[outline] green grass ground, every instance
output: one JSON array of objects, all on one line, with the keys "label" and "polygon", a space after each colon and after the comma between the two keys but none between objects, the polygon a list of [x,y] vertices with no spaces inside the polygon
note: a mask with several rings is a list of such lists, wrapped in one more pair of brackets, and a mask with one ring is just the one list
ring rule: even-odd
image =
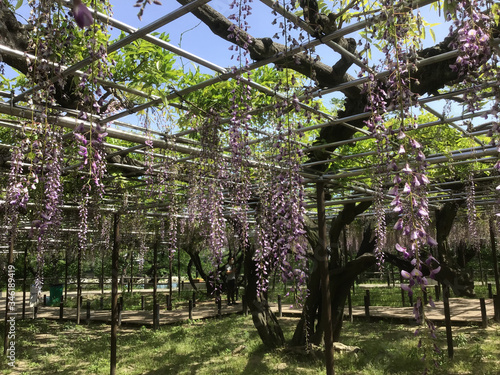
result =
[{"label": "green grass ground", "polygon": [[[121,327],[119,331],[117,373],[130,375],[137,374],[157,375],[174,374],[219,375],[224,374],[306,374],[325,374],[321,352],[317,351],[310,355],[299,354],[289,348],[269,351],[262,345],[250,317],[236,315],[227,318],[192,322],[171,326],[166,326],[155,332],[147,328]],[[389,374],[422,374],[425,362],[430,363],[431,374],[498,374],[500,366],[500,325],[494,325],[485,330],[475,327],[454,327],[455,355],[453,360],[447,359],[444,329],[439,328],[437,334],[437,344],[444,351],[432,357],[441,365],[436,368],[428,354],[429,361],[422,361],[423,350],[418,348],[418,339],[413,336],[414,327],[385,323],[345,322],[342,340],[345,344],[358,346],[361,350],[357,353],[336,354],[336,374],[384,375]],[[6,358],[0,356],[0,374],[27,374],[31,375],[60,374],[109,374],[110,327],[106,325],[77,326],[73,323],[60,324],[54,321],[38,320],[18,321],[16,329],[16,369],[12,371],[6,364]],[[287,339],[291,337],[297,319],[285,318],[280,320]]]}]

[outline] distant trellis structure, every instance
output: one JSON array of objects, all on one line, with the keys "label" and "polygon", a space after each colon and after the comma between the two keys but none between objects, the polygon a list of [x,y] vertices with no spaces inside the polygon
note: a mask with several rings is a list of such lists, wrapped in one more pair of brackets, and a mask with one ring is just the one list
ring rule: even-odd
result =
[{"label": "distant trellis structure", "polygon": [[[210,225],[201,232],[212,252],[210,260],[219,267],[229,242],[224,234],[226,222],[234,226],[234,238],[253,237],[259,244],[253,258],[261,265],[272,252],[272,265],[297,278],[298,270],[282,266],[287,255],[293,253],[298,263],[304,257],[298,244],[305,233],[304,215],[320,223],[318,260],[328,275],[326,244],[338,249],[341,230],[361,214],[376,218],[377,251],[384,249],[386,220],[406,237],[398,248],[408,258],[415,257],[420,268],[419,250],[425,246],[440,246],[451,229],[434,240],[426,228],[445,212],[446,203],[461,205],[470,217],[472,236],[477,207],[489,217],[496,213],[498,176],[498,99],[499,8],[494,2],[461,1],[453,5],[434,0],[365,2],[301,0],[297,1],[249,0],[176,0],[160,6],[147,1],[137,1],[142,17],[160,17],[137,28],[112,17],[109,8],[129,6],[111,1],[89,1],[90,13],[84,13],[81,2],[34,1],[32,17],[27,24],[8,1],[0,1],[0,53],[6,73],[0,94],[0,150],[1,196],[5,229],[36,233],[40,255],[52,245],[43,241],[57,223],[66,230],[78,230],[79,260],[88,245],[87,235],[100,232],[91,216],[135,215],[162,222],[163,228],[143,226],[150,243],[159,243],[159,232],[172,253],[177,247],[177,228],[194,217]],[[212,52],[233,58],[223,67],[192,52],[188,42],[179,48],[164,36],[195,17],[206,26],[190,30],[202,44],[226,49]],[[431,42],[425,35],[434,35],[433,26],[421,17],[441,17],[440,42]],[[340,265],[342,257],[333,252],[329,264]],[[268,281],[257,275],[256,288],[265,288]],[[326,231],[326,220],[332,218],[329,235]],[[115,284],[113,314],[117,308]],[[438,261],[446,262],[445,252]]]}]

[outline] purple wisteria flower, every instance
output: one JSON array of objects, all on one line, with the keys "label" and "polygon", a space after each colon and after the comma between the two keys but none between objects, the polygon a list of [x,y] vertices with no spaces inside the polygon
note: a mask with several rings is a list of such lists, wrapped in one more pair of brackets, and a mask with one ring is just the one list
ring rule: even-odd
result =
[{"label": "purple wisteria flower", "polygon": [[73,14],[76,22],[79,27],[82,28],[90,26],[93,22],[93,18],[92,14],[88,8],[83,4],[81,0],[73,0]]}]

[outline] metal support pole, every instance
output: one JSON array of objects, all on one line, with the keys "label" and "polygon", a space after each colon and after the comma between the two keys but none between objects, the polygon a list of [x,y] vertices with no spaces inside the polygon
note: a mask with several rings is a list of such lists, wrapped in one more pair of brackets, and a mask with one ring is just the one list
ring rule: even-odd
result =
[{"label": "metal support pole", "polygon": [[68,272],[69,265],[68,267],[69,259],[68,250],[66,247],[65,254],[65,273],[64,292],[64,299],[65,303],[67,300],[68,282],[68,276],[69,270]]},{"label": "metal support pole", "polygon": [[111,309],[111,342],[110,365],[110,375],[116,375],[117,343],[118,319],[118,293],[119,255],[121,238],[120,237],[120,213],[114,213],[114,236],[112,254],[112,286]]},{"label": "metal support pole", "polygon": [[444,285],[443,290],[443,298],[444,308],[445,320],[447,340],[448,353],[448,357],[452,360],[454,353],[453,342],[451,322],[450,314],[449,299],[449,287]]},{"label": "metal support pole", "polygon": [[[490,235],[493,266],[495,280],[496,294],[498,297],[500,294],[500,281],[499,274],[498,259],[497,255],[495,235],[496,233],[494,225],[495,224],[493,216],[491,217],[489,223]],[[495,303],[495,299],[494,301],[495,311],[494,318],[498,323],[500,320],[500,313],[498,303]]]},{"label": "metal support pole", "polygon": [[130,284],[129,290],[132,295],[133,291],[133,252],[131,249],[130,258],[130,275],[129,286]]},{"label": "metal support pole", "polygon": [[331,304],[330,285],[329,276],[328,257],[326,249],[326,228],[325,205],[324,182],[319,181],[316,186],[317,196],[318,230],[319,237],[317,249],[315,254],[320,268],[321,280],[322,302],[322,319],[324,326],[324,336],[325,354],[326,374],[331,375],[335,374],[334,365],[333,331]]},{"label": "metal support pole", "polygon": [[177,251],[177,277],[178,275],[177,282],[178,296],[180,300],[181,292],[180,284],[181,282],[181,270],[180,251]]},{"label": "metal support pole", "polygon": [[81,279],[82,267],[82,250],[80,245],[78,245],[77,260],[77,311],[76,324],[80,324],[81,315],[82,299]]},{"label": "metal support pole", "polygon": [[[14,256],[14,247],[15,237],[14,239],[15,226],[13,225],[11,229],[9,245],[9,251],[7,263],[7,276],[6,280],[7,287],[5,308],[4,331],[4,343],[3,354],[7,356],[7,351],[9,347],[9,329],[12,325],[12,318],[15,326],[15,311],[10,311],[9,306],[9,301],[14,302],[11,306],[15,308],[15,281],[11,282],[9,279],[15,279]],[[9,284],[14,284],[12,288],[9,288]],[[14,293],[11,297],[10,293]]]},{"label": "metal support pole", "polygon": [[26,286],[27,280],[27,254],[29,245],[27,243],[24,251],[23,270],[23,292],[22,313],[22,317],[23,321],[25,319],[26,301],[26,294],[27,284]]},{"label": "metal support pole", "polygon": [[157,261],[159,242],[158,235],[157,237],[154,244],[153,253],[153,328],[156,329],[158,322],[156,321],[157,317],[156,313],[156,309],[158,305],[157,298]]},{"label": "metal support pole", "polygon": [[172,276],[173,270],[173,263],[171,254],[169,254],[169,282],[168,280],[169,286],[169,304],[167,304],[167,310],[171,310],[172,308],[171,301],[173,293],[173,284],[172,286],[173,280],[173,274]]}]

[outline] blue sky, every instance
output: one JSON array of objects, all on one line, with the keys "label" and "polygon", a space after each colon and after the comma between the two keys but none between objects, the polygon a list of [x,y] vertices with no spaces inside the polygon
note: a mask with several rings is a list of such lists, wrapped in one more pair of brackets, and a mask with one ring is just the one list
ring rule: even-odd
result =
[{"label": "blue sky", "polygon": [[[207,27],[190,13],[162,27],[160,31],[168,33],[172,44],[179,46],[187,51],[223,67],[229,67],[235,63],[231,58],[233,52],[229,51],[229,43],[214,35]],[[114,18],[137,28],[143,27],[163,16],[181,7],[175,0],[162,0],[163,5],[147,5],[141,21],[137,16],[138,8],[134,8],[135,0],[110,0],[113,5]],[[249,33],[255,37],[268,37],[273,35],[279,30],[277,25],[273,26],[271,24],[275,17],[271,14],[271,10],[258,0],[254,0],[251,4],[253,14],[247,18],[250,25]],[[212,0],[208,4],[224,15],[228,16],[233,12],[229,8],[230,0]],[[321,47],[319,51],[323,62],[334,65],[339,56],[326,47]],[[443,21],[434,11],[429,11],[429,6],[422,10],[425,19],[430,23],[438,23]],[[435,28],[436,40],[440,41],[446,34],[449,26],[441,25]],[[29,10],[25,3],[19,10],[20,14],[27,18]],[[428,46],[434,44],[428,32],[425,45]],[[117,36],[117,31],[113,32]]]},{"label": "blue sky", "polygon": [[[159,30],[169,34],[171,43],[184,49],[189,52],[225,68],[235,64],[235,60],[230,60],[233,52],[228,49],[231,44],[212,34],[208,27],[191,14],[188,14],[168,24]],[[110,0],[113,5],[113,17],[118,20],[137,28],[143,27],[163,16],[181,7],[175,0],[163,0],[163,5],[147,5],[141,21],[137,16],[138,8],[134,8],[135,0]],[[269,8],[258,0],[254,0],[251,4],[253,14],[246,19],[251,26],[249,33],[255,37],[271,37],[280,29],[275,25],[271,25],[274,18]],[[448,25],[443,23],[443,15],[439,16],[436,11],[432,10],[427,6],[421,10],[425,20],[430,23],[442,23],[434,28],[437,42],[441,41],[448,32]],[[334,64],[340,56],[327,47],[317,48],[323,62],[327,64]],[[213,0],[208,4],[224,15],[228,16],[233,12],[229,7],[230,0]],[[435,44],[428,31],[424,46],[429,46]],[[18,11],[27,18],[29,10],[26,4]],[[190,68],[191,62],[184,60],[178,64],[184,63],[186,70]],[[350,71],[353,76],[357,76],[357,67],[353,66]],[[373,54],[374,61],[380,57],[374,49]],[[202,69],[203,72],[212,73],[210,69]],[[118,36],[118,31],[114,30],[113,34]],[[337,98],[342,95],[336,94]]]}]

